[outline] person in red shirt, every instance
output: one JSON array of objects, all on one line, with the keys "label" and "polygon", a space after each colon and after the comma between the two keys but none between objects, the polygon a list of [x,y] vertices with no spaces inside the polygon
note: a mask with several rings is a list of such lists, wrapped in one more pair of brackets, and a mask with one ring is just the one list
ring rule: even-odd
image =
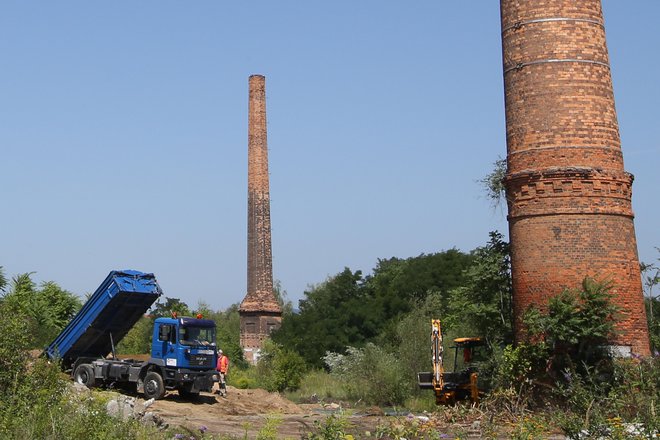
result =
[{"label": "person in red shirt", "polygon": [[218,352],[218,357],[217,364],[216,368],[219,373],[220,379],[218,394],[222,396],[227,396],[226,381],[226,376],[228,372],[229,362],[228,357],[224,354],[221,348]]}]

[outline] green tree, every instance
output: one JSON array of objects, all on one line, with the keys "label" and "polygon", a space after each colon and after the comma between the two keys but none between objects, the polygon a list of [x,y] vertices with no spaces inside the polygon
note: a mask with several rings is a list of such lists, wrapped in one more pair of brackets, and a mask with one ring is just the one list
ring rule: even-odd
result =
[{"label": "green tree", "polygon": [[190,316],[191,312],[187,304],[179,299],[166,297],[164,303],[160,303],[160,299],[152,309],[152,315],[155,317],[171,317],[174,312],[179,316]]},{"label": "green tree", "polygon": [[419,300],[423,301],[429,293],[439,292],[444,300],[442,313],[446,308],[446,301],[451,290],[464,284],[465,279],[464,270],[472,264],[473,257],[454,248],[449,250],[432,254],[424,254],[406,259],[393,258],[389,259],[379,259],[378,263],[371,276],[367,277],[367,284],[373,292],[373,309],[381,311],[382,319],[396,321],[399,316],[404,314],[412,309]]},{"label": "green tree", "polygon": [[464,273],[465,284],[451,291],[449,308],[446,319],[443,320],[447,329],[464,336],[470,335],[483,337],[490,347],[511,342],[512,338],[512,294],[509,244],[503,240],[502,234],[496,231],[489,233],[490,240],[485,246],[479,247],[472,251],[473,263]]},{"label": "green tree", "polygon": [[152,316],[144,315],[138,321],[129,331],[119,343],[116,348],[119,354],[146,354],[151,352],[151,346],[153,330],[154,320]]},{"label": "green tree", "polygon": [[4,269],[3,266],[0,266],[0,292],[4,292],[8,282],[6,277],[4,273]]},{"label": "green tree", "polygon": [[283,314],[291,314],[293,311],[293,304],[288,298],[287,291],[283,289],[282,285],[280,280],[275,280],[274,285],[273,291],[275,295],[277,301],[282,310]]},{"label": "green tree", "polygon": [[45,304],[51,321],[55,329],[60,330],[66,326],[80,309],[82,304],[79,298],[70,292],[63,289],[53,281],[48,281],[41,284],[39,291],[39,301]]},{"label": "green tree", "polygon": [[203,315],[202,316],[203,319],[208,319],[215,320],[217,313],[211,309],[210,305],[204,301],[198,301],[197,306],[191,310],[191,316]]},{"label": "green tree", "polygon": [[69,322],[81,307],[81,301],[77,296],[63,289],[52,281],[44,282],[39,289],[31,278],[34,273],[26,273],[13,276],[10,289],[1,301],[27,318],[30,333],[36,347],[42,347],[50,343]]},{"label": "green tree", "polygon": [[349,268],[305,292],[305,298],[299,302],[299,313],[284,312],[282,328],[272,336],[275,341],[298,352],[311,366],[322,367],[321,359],[326,351],[341,352],[348,346],[361,347],[368,342],[378,342],[393,348],[400,319],[431,295],[436,298],[435,304],[441,309],[435,312],[443,315],[447,307],[449,291],[464,283],[465,269],[470,266],[474,257],[454,249],[442,252],[403,259],[394,258],[378,260],[377,266],[369,276],[363,277],[361,271],[352,272]]},{"label": "green tree", "polygon": [[3,302],[5,302],[19,312],[30,315],[35,308],[37,292],[36,285],[31,278],[34,272],[31,273],[25,273],[13,276],[10,284],[10,288],[8,293],[4,295]]},{"label": "green tree", "polygon": [[326,351],[341,351],[349,345],[359,345],[377,334],[365,307],[369,306],[363,278],[360,271],[352,272],[348,267],[344,271],[305,292],[305,298],[299,302],[300,313],[284,315],[281,328],[271,336],[274,341],[300,354],[310,366],[322,367],[322,357]]},{"label": "green tree", "polygon": [[243,351],[240,345],[240,327],[239,304],[233,304],[224,311],[213,314],[216,323],[217,333],[216,338],[218,348],[222,349],[224,353],[228,356],[233,366],[240,368],[247,368],[248,365],[244,358]]}]

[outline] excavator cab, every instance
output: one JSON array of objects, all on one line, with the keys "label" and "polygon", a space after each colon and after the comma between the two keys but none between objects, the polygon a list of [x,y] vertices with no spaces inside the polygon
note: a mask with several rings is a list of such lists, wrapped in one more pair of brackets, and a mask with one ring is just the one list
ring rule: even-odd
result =
[{"label": "excavator cab", "polygon": [[418,372],[418,386],[423,389],[433,389],[436,397],[436,404],[452,404],[458,401],[468,399],[473,403],[478,403],[480,395],[484,393],[478,388],[478,372],[475,360],[479,347],[485,345],[480,338],[471,337],[454,338],[454,345],[448,348],[453,351],[453,368],[451,372],[445,371],[440,320],[434,319],[432,323],[431,342],[433,372]]}]

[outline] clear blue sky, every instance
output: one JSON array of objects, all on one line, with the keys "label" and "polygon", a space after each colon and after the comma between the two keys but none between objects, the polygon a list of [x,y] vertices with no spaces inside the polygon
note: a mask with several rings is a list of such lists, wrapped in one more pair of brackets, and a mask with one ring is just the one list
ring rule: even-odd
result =
[{"label": "clear blue sky", "polygon": [[[466,252],[486,242],[490,229],[508,233],[504,210],[492,210],[477,181],[490,171],[495,160],[506,155],[501,49],[498,1],[258,1],[10,1],[0,4],[0,197],[0,262],[8,275],[36,271],[35,281],[53,280],[79,296],[94,290],[110,270],[131,268],[155,273],[166,295],[194,305],[201,300],[219,309],[242,300],[246,289],[247,76],[257,73],[266,75],[271,180],[274,274],[295,303],[307,288],[348,267],[369,272],[380,258],[415,256],[456,247]],[[660,0],[605,0],[604,9],[626,170],[635,174],[633,200],[641,261],[658,259],[659,234],[660,98],[660,32],[657,25]]]}]

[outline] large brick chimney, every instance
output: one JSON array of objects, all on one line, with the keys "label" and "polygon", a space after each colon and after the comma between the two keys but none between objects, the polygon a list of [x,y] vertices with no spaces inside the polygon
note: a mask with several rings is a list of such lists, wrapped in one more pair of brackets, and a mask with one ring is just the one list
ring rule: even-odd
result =
[{"label": "large brick chimney", "polygon": [[240,324],[240,341],[246,360],[255,364],[264,341],[272,331],[280,326],[282,312],[273,291],[270,207],[266,113],[265,88],[265,77],[261,75],[252,75],[249,79],[248,138],[248,205],[247,294],[239,306]]},{"label": "large brick chimney", "polygon": [[623,313],[618,325],[619,334],[614,342],[623,354],[631,351],[645,356],[650,352],[631,202],[633,176],[624,170],[600,0],[501,0],[501,14],[507,134],[507,173],[505,178],[512,257],[512,268],[517,340],[522,338],[521,317],[530,304],[546,304],[549,296],[558,294],[564,288],[577,288],[585,276],[600,278],[609,277],[614,283],[613,293]]}]

